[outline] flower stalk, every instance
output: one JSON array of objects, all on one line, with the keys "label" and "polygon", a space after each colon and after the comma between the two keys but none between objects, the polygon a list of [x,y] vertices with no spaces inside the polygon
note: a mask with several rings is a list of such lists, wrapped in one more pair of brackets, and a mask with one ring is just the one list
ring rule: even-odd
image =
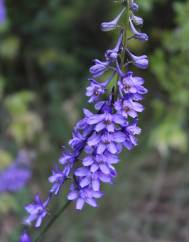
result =
[{"label": "flower stalk", "polygon": [[62,206],[63,207],[59,209],[61,210],[57,211],[57,212],[50,220],[47,224],[42,230],[36,237],[33,241],[34,242],[39,242],[47,232],[52,226],[56,221],[64,212],[67,209],[71,202],[69,201],[68,201]]}]

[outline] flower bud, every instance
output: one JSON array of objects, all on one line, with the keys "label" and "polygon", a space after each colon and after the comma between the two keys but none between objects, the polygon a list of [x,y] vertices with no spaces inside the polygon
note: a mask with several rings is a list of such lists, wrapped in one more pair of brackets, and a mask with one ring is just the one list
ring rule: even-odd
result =
[{"label": "flower bud", "polygon": [[132,17],[131,17],[134,23],[134,24],[139,25],[143,25],[143,19],[141,17],[135,16],[133,13]]},{"label": "flower bud", "polygon": [[133,23],[132,22],[131,18],[129,18],[129,19],[131,30],[133,33],[134,34],[134,38],[135,38],[141,41],[148,41],[148,39],[149,39],[147,34],[145,33],[141,33],[137,31]]},{"label": "flower bud", "polygon": [[146,69],[148,67],[149,63],[148,57],[145,55],[140,56],[136,56],[133,54],[128,50],[127,50],[132,60],[134,65],[139,68],[142,69]]},{"label": "flower bud", "polygon": [[115,29],[116,28],[117,28],[118,23],[120,19],[126,8],[122,9],[122,10],[115,19],[109,22],[103,22],[101,25],[101,30],[104,31],[110,31]]},{"label": "flower bud", "polygon": [[133,12],[137,12],[139,8],[138,4],[134,2],[132,2],[130,8]]}]

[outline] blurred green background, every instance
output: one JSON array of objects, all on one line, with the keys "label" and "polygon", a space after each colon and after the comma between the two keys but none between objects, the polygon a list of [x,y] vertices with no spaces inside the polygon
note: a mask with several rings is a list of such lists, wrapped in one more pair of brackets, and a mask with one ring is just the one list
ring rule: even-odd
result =
[{"label": "blurred green background", "polygon": [[[60,156],[62,145],[66,143],[71,135],[71,130],[77,119],[81,117],[82,107],[86,107],[85,89],[89,75],[88,70],[94,58],[102,58],[105,50],[112,47],[117,33],[103,33],[98,29],[101,21],[111,19],[117,12],[117,5],[111,0],[34,0],[29,2],[24,0],[17,1],[6,0],[8,19],[0,28],[0,169],[4,169],[14,157],[19,149],[25,148],[35,152],[37,158],[32,162],[33,178],[29,185],[17,194],[0,194],[0,242],[18,242],[21,221],[24,216],[24,205],[32,200],[33,194],[40,191],[44,197],[49,187],[47,179],[50,173],[50,169]],[[82,212],[76,212],[72,205],[56,223],[43,240],[47,242],[179,242],[189,242],[189,152],[188,148],[189,124],[189,0],[141,0],[137,2],[141,7],[139,14],[145,18],[144,30],[150,35],[150,42],[144,45],[134,43],[131,49],[137,53],[145,53],[149,55],[151,62],[149,70],[138,74],[145,77],[149,93],[144,101],[145,111],[140,117],[140,122],[143,132],[139,140],[139,146],[130,153],[126,152],[122,157],[122,162],[117,166],[119,174],[114,186],[104,186],[105,196],[101,201],[98,209],[86,207]],[[52,205],[51,215],[59,205],[64,203],[64,193]]]}]

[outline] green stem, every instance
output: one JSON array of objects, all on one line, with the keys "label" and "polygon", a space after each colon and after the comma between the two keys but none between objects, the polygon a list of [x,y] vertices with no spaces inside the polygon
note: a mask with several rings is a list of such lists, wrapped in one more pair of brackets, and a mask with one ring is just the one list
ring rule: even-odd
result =
[{"label": "green stem", "polygon": [[58,212],[57,210],[57,212],[47,224],[40,233],[34,240],[33,242],[39,242],[44,235],[48,230],[60,216],[66,209],[69,205],[70,205],[71,201],[67,201],[60,209]]},{"label": "green stem", "polygon": [[[126,49],[128,44],[127,37],[128,39],[128,35],[129,21],[130,10],[129,8],[130,4],[129,0],[125,0],[125,3],[124,3],[126,7],[126,16],[127,22],[125,23],[124,21],[123,26],[126,26],[122,29],[124,29],[123,41],[123,45],[124,49]],[[125,54],[124,52],[121,58],[122,67],[123,65],[124,67],[125,59]],[[123,68],[126,69],[126,68],[127,67]],[[127,70],[122,70],[125,71]]]}]

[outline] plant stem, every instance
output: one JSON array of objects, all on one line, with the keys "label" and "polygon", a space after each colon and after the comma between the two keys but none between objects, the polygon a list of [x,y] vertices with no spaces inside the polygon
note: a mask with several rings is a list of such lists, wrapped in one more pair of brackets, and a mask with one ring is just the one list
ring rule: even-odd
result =
[{"label": "plant stem", "polygon": [[51,219],[43,229],[40,233],[34,240],[33,242],[39,242],[43,236],[54,223],[66,209],[69,205],[70,205],[71,201],[67,201],[60,209]]},{"label": "plant stem", "polygon": [[[126,27],[123,27],[123,46],[124,50],[126,49],[128,45],[128,37],[129,21],[130,10],[129,8],[130,4],[129,0],[124,0],[124,5],[126,9],[126,17],[127,21],[125,24],[125,19],[123,25]],[[127,71],[127,67],[124,65],[126,56],[125,51],[123,51],[123,53],[121,57],[121,62],[123,70],[124,71],[126,72]]]}]

